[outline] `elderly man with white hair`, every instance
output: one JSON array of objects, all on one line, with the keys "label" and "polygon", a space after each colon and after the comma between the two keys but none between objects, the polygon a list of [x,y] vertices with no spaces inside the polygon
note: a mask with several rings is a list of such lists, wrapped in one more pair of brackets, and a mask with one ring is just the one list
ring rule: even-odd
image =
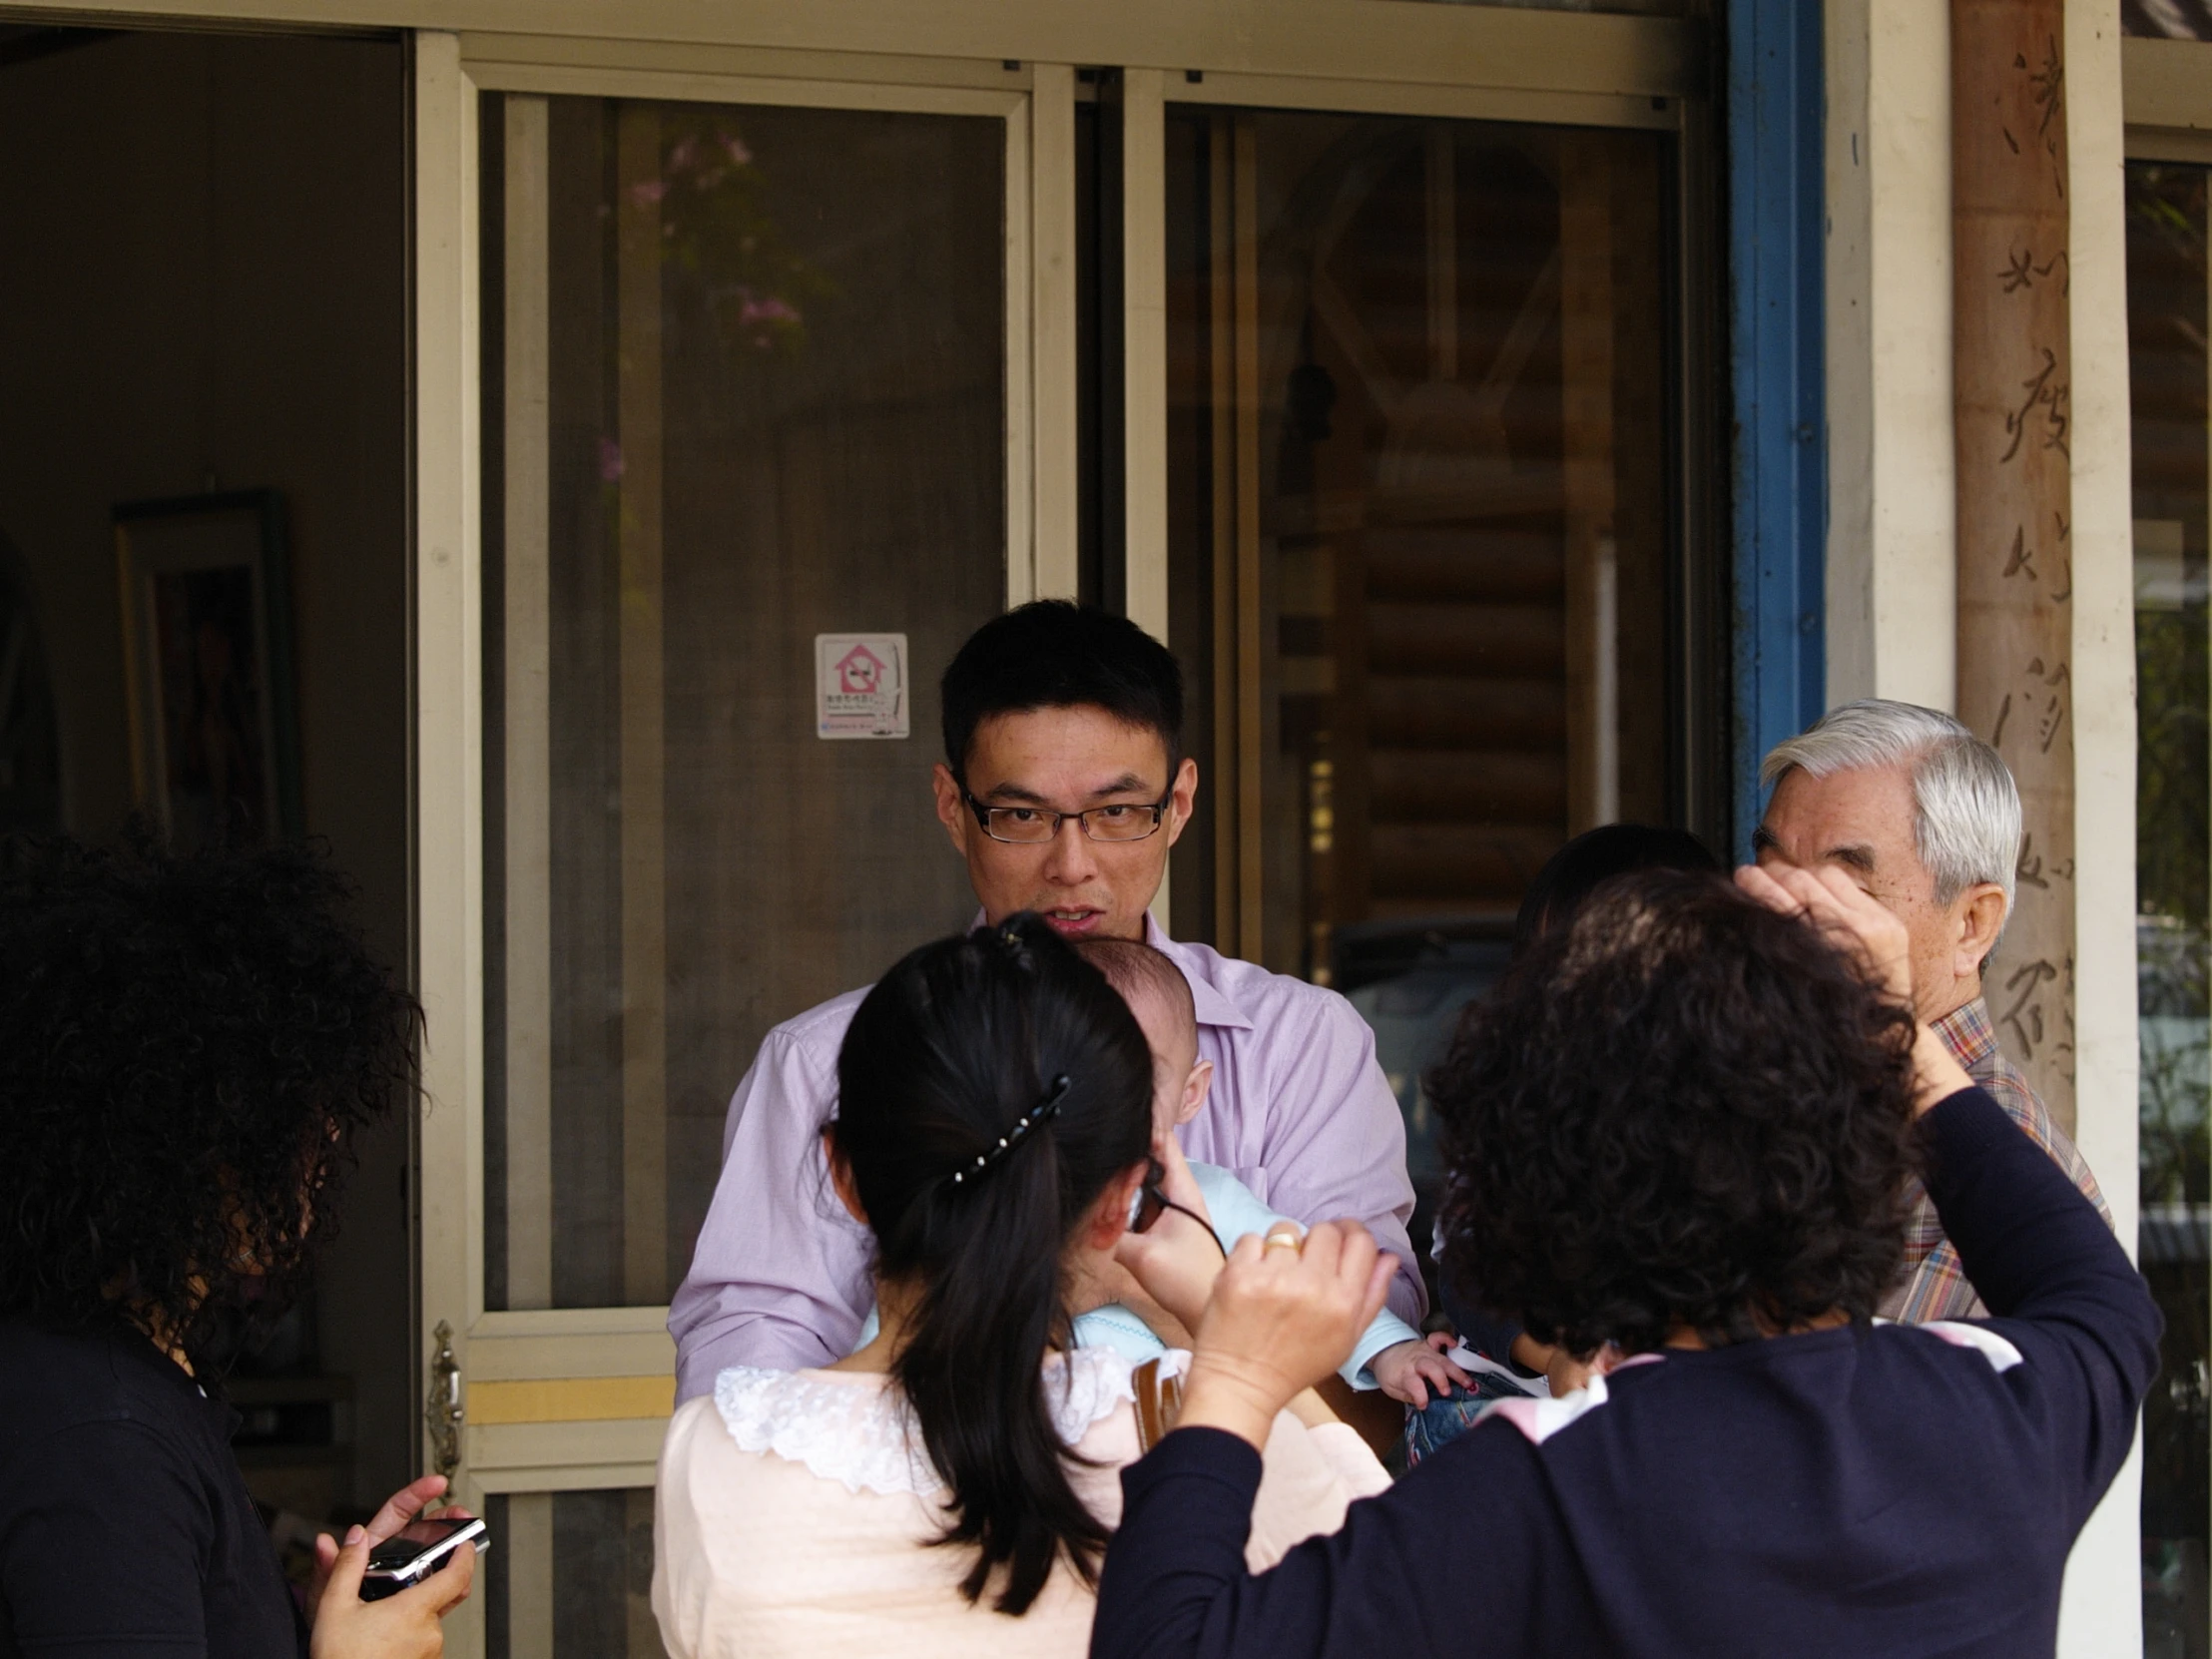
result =
[{"label": "elderly man with white hair", "polygon": [[[1982,993],[1982,968],[2012,909],[2022,814],[2014,780],[1996,751],[1947,714],[1896,701],[1866,700],[1844,705],[1766,755],[1761,780],[1775,789],[1753,842],[1758,857],[1805,865],[1835,864],[1908,925],[1917,1013],[1932,1025],[1959,1064],[2062,1169],[2112,1223],[2092,1173],[2071,1140],[2057,1127],[2022,1072],[2003,1055]],[[1908,1246],[1906,1277],[1881,1308],[1886,1317],[1914,1323],[1978,1316],[1985,1313],[1924,1192],[1918,1195]]]}]

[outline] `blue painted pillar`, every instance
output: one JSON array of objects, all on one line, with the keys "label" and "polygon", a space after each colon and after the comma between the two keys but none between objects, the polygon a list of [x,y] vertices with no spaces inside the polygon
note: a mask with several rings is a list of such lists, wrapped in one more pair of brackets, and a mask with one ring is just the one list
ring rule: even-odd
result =
[{"label": "blue painted pillar", "polygon": [[1824,601],[1826,527],[1824,98],[1821,0],[1728,0],[1726,22],[1732,463],[1735,857],[1745,857],[1761,807],[1757,765],[1768,747],[1808,725],[1825,707]]}]

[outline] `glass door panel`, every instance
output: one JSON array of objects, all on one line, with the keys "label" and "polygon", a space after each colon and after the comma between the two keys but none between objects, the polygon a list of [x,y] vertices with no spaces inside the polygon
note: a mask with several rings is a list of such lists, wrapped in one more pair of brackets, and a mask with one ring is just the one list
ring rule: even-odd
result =
[{"label": "glass door panel", "polygon": [[[726,1104],[770,1025],[868,978],[909,945],[960,925],[973,905],[954,859],[922,855],[936,834],[926,789],[938,709],[927,671],[1002,603],[1006,585],[1006,121],[982,116],[513,95],[486,100],[483,124],[486,882],[485,1307],[504,1311],[664,1304],[685,1270],[718,1173]],[[818,635],[867,634],[876,673],[906,679],[897,735],[833,741],[818,732]]]},{"label": "glass door panel", "polygon": [[1370,1020],[1405,1113],[1416,1189],[1434,1185],[1433,1138],[1417,1084],[1463,1002],[1494,974],[1525,882],[1568,834],[1614,820],[1664,822],[1669,810],[1670,700],[1666,137],[1435,119],[1175,107],[1167,135],[1171,636],[1194,678],[1194,747],[1211,786],[1175,856],[1177,926],[1237,953],[1345,990]]},{"label": "glass door panel", "polygon": [[484,1507],[488,1526],[497,1543],[483,1558],[480,1586],[486,1609],[486,1652],[490,1659],[664,1659],[665,1651],[650,1602],[653,1561],[653,1489],[648,1487],[492,1494]]},{"label": "glass door panel", "polygon": [[2145,1652],[2174,1659],[2202,1659],[2212,1630],[2206,1538],[2212,1505],[2212,1437],[2208,1437],[2208,1314],[2212,1314],[2212,1187],[2207,1105],[2212,1083],[2212,1003],[2208,1003],[2208,887],[2212,887],[2212,780],[2207,780],[2212,688],[2207,676],[2207,556],[2212,527],[2212,424],[2208,424],[2208,332],[2212,332],[2212,288],[2208,288],[2207,169],[2137,161],[2127,169],[2128,280],[2138,706],[2139,1263],[2167,1319],[2160,1377],[2144,1406],[2142,1525]]}]

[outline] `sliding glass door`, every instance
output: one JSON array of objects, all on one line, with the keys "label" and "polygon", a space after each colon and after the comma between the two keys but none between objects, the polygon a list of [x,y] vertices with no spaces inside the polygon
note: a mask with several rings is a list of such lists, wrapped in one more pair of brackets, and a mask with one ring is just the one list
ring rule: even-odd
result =
[{"label": "sliding glass door", "polygon": [[492,1654],[589,1658],[660,1651],[649,1604],[653,1464],[673,1398],[673,1353],[663,1322],[714,1193],[729,1099],[770,1026],[867,978],[915,942],[960,926],[973,903],[929,808],[938,670],[962,637],[1033,579],[1016,517],[1031,495],[1027,77],[1012,84],[871,86],[464,64],[473,165],[475,527],[472,703],[481,827],[473,905],[480,932],[479,1079],[465,1100],[434,1102],[424,1140],[451,1129],[458,1160],[425,1157],[424,1311],[431,1342],[432,1451],[495,1518],[482,1633]]},{"label": "sliding glass door", "polygon": [[1611,821],[1668,822],[1683,715],[1669,669],[1678,651],[1668,361],[1674,310],[1665,205],[1675,143],[1666,132],[1178,103],[1166,120],[1170,639],[1194,676],[1194,747],[1210,787],[1175,858],[1178,932],[1346,992],[1369,1020],[1405,1117],[1416,1188],[1428,1203],[1440,1173],[1420,1082],[1466,1000],[1495,976],[1523,887],[1568,834]]},{"label": "sliding glass door", "polygon": [[716,1189],[729,1100],[767,1030],[967,920],[974,901],[930,812],[937,678],[961,638],[992,613],[1040,594],[1096,598],[1171,640],[1188,669],[1203,805],[1158,910],[1171,930],[1346,989],[1377,1028],[1424,1158],[1417,1061],[1485,967],[1526,874],[1575,827],[1669,812],[1679,500],[1669,494],[1670,195],[1680,101],[1610,90],[1545,97],[976,59],[423,34],[416,39],[418,955],[430,1028],[419,1160],[425,1453],[496,1521],[484,1595],[450,1632],[457,1654],[651,1655],[652,1473],[675,1390],[666,1316]]}]

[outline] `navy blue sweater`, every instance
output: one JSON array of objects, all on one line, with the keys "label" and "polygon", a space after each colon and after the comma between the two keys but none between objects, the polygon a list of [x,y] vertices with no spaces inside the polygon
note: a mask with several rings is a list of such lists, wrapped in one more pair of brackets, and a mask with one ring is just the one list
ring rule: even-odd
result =
[{"label": "navy blue sweater", "polygon": [[2161,1320],[2146,1287],[2088,1201],[1979,1089],[1967,1089],[1926,1114],[1931,1196],[1994,1319],[1966,1326],[1846,1328],[1643,1360],[1612,1374],[1605,1401],[1572,1414],[1566,1401],[1495,1410],[1383,1494],[1354,1505],[1341,1532],[1304,1543],[1267,1574],[1248,1573],[1242,1552],[1262,1462],[1250,1444],[1217,1429],[1180,1429],[1123,1474],[1125,1514],[1104,1562],[1092,1659],[1453,1655],[1937,1655],[2014,1659],[2053,1651],[2062,1568],[2075,1535],[2129,1450],[2137,1407],[2154,1374]]}]

